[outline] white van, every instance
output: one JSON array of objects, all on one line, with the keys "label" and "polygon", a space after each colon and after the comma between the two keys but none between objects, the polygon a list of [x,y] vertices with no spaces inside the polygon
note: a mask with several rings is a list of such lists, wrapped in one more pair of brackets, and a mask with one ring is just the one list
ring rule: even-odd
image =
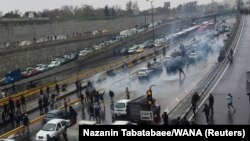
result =
[{"label": "white van", "polygon": [[114,112],[115,116],[120,115],[127,115],[127,103],[131,100],[127,99],[122,99],[124,100],[121,100],[115,103],[114,106]]}]

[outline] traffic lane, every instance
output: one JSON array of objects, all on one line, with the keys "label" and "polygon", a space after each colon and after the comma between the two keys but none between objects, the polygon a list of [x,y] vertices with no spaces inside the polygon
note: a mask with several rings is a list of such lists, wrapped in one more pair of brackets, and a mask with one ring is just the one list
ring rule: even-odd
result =
[{"label": "traffic lane", "polygon": [[[131,93],[130,95],[132,99],[146,94],[146,90],[153,84],[156,85],[153,89],[153,95],[165,110],[165,107],[168,107],[167,111],[169,111],[177,105],[179,101],[194,88],[199,82],[211,69],[217,62],[218,53],[213,53],[207,60],[207,62],[200,62],[187,68],[185,72],[187,76],[186,79],[180,81],[178,74],[173,75],[169,76],[165,71],[158,76],[156,76],[148,81],[148,82],[141,83],[137,78],[136,79],[129,82],[129,80],[122,80],[122,82],[118,82],[114,85],[112,85],[112,90],[114,90],[116,98],[117,97],[121,97],[117,99],[120,99],[125,98],[125,88],[128,87]],[[147,64],[146,62],[139,65],[145,66]],[[135,70],[139,68],[140,68],[140,66],[133,67],[133,69],[135,68]],[[106,80],[104,85],[108,86]]]},{"label": "traffic lane", "polygon": [[[226,72],[218,84],[213,91],[214,101],[214,114],[211,118],[212,122],[211,124],[225,124],[234,125],[241,124],[250,125],[250,114],[249,109],[250,105],[249,98],[246,93],[246,72],[250,70],[250,66],[246,64],[250,64],[249,55],[250,57],[250,50],[249,46],[250,42],[249,38],[250,26],[250,17],[246,16],[245,24],[240,41],[238,47],[234,56],[233,64],[229,66]],[[231,108],[231,112],[227,112],[227,102],[226,97],[228,93],[231,93],[233,97],[233,104],[237,110],[235,114]],[[203,109],[203,105],[199,110],[198,115],[194,120],[198,124],[206,124],[205,115],[200,111]],[[205,102],[208,103],[208,101]]]}]

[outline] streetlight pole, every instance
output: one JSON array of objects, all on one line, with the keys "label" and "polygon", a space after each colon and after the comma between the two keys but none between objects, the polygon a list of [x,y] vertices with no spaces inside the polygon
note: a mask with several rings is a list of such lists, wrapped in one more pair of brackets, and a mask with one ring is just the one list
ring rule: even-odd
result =
[{"label": "streetlight pole", "polygon": [[153,44],[155,40],[154,27],[154,16],[153,5],[153,1],[147,0],[145,0],[151,3],[151,8],[152,20],[153,34]]}]

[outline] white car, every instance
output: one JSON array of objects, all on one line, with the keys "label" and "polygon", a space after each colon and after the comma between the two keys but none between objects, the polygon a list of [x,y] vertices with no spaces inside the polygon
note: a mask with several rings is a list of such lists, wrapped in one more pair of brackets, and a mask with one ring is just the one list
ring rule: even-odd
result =
[{"label": "white car", "polygon": [[115,123],[114,121],[112,125],[138,125],[135,123],[133,123],[129,121],[115,121]]},{"label": "white car", "polygon": [[68,120],[60,119],[53,119],[51,120],[45,124],[42,128],[36,135],[35,140],[38,141],[47,141],[47,135],[48,135],[52,138],[54,137],[58,139],[59,137],[60,139],[60,135],[61,135],[66,131],[65,128],[67,128],[69,122]]},{"label": "white car", "polygon": [[40,72],[43,72],[48,70],[48,69],[47,65],[43,64],[39,64],[35,66],[37,67],[35,69]]},{"label": "white car", "polygon": [[89,51],[85,49],[85,50],[80,51],[79,56],[84,56],[88,54],[89,52]]},{"label": "white car", "polygon": [[142,68],[140,69],[139,69],[138,73],[138,77],[139,79],[143,77],[149,77],[151,74],[152,72],[153,71],[147,68]]},{"label": "white car", "polygon": [[47,42],[49,40],[45,38],[41,38],[37,40],[36,43],[40,43]]},{"label": "white car", "polygon": [[19,46],[27,46],[32,45],[32,42],[30,41],[21,41],[23,42],[19,43]]},{"label": "white car", "polygon": [[48,66],[48,68],[54,68],[60,66],[62,64],[58,61],[52,61]]}]

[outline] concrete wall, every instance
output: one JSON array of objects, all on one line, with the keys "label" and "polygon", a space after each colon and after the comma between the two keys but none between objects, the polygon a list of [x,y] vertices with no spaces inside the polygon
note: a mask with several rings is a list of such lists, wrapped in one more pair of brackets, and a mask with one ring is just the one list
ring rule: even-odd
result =
[{"label": "concrete wall", "polygon": [[[12,70],[18,68],[24,68],[28,67],[33,66],[40,63],[48,63],[54,58],[60,57],[66,54],[83,49],[83,48],[92,46],[92,45],[107,39],[107,37],[101,37],[103,38],[94,39],[72,43],[65,44],[48,47],[39,48],[35,49],[27,49],[22,51],[10,53],[3,55],[0,56],[0,76],[6,73],[7,71]],[[103,52],[98,55],[91,56],[91,59],[86,60],[91,61],[99,59],[103,57],[107,57],[112,55],[115,47],[115,51],[124,47],[129,47],[136,43],[140,43],[146,40],[151,39],[152,39],[152,32],[145,33],[147,34],[137,36],[122,42],[118,44],[109,50],[105,51],[105,53],[103,53]],[[169,24],[165,26],[155,30],[156,39],[158,36],[163,35],[169,34],[174,32],[176,28],[180,26],[183,22],[179,22],[178,24],[176,23]],[[83,63],[87,61],[83,61],[82,63]]]},{"label": "concrete wall", "polygon": [[[139,17],[127,17],[111,20],[86,21],[73,21],[55,22],[43,24],[23,25],[16,25],[10,24],[8,25],[0,24],[0,46],[3,46],[5,41],[6,42],[30,40],[34,38],[47,38],[48,36],[57,35],[71,35],[74,33],[79,32],[94,31],[100,29],[108,29],[111,31],[116,31],[118,32],[124,29],[130,28],[135,26],[136,25],[140,25],[145,22],[145,16],[141,16]],[[155,16],[155,21],[161,20],[163,19],[167,19],[167,15],[157,15],[159,16]],[[149,23],[151,22],[151,16],[146,16],[146,22]]]},{"label": "concrete wall", "polygon": [[52,59],[63,56],[63,55],[72,53],[73,52],[78,51],[84,48],[89,47],[96,43],[107,39],[108,38],[104,37],[102,38],[89,40],[87,41],[82,41],[74,43],[59,45],[51,47],[44,47],[42,48],[25,50],[13,53],[9,53],[5,55],[1,55],[0,58],[1,62],[0,63],[0,76],[6,73],[7,71],[12,70],[18,68],[23,68],[33,66],[40,63],[46,63],[44,64],[50,63]]}]

